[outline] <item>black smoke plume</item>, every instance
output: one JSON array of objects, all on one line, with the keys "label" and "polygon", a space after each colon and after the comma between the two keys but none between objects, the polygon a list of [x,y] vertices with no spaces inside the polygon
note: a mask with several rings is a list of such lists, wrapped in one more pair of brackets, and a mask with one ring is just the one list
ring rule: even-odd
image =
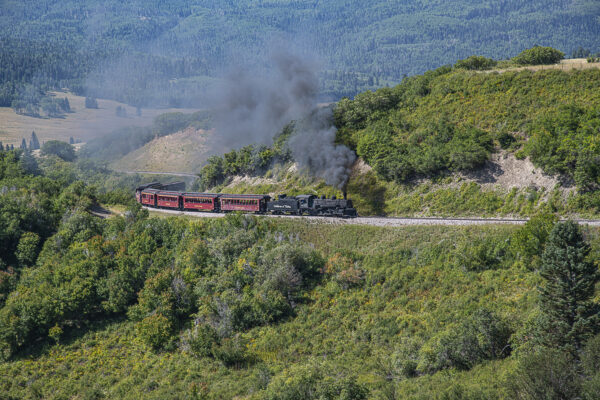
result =
[{"label": "black smoke plume", "polygon": [[294,133],[288,143],[294,157],[300,168],[315,176],[324,178],[327,184],[343,189],[348,181],[351,166],[356,158],[355,153],[345,146],[335,143],[336,129],[333,124],[332,109],[328,107],[319,107],[317,99],[319,84],[316,63],[291,51],[278,49],[271,54],[272,67],[267,73],[251,72],[238,68],[230,73],[214,94],[216,121],[214,141],[215,148],[237,148],[251,144],[272,144],[273,138],[292,120],[298,121]]}]

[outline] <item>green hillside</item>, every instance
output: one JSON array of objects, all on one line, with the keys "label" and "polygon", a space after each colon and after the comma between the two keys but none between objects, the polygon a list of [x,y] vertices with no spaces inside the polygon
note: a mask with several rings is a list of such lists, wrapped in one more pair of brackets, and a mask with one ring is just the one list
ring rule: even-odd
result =
[{"label": "green hillside", "polygon": [[522,1],[518,2],[457,0],[442,2],[412,0],[400,3],[377,0],[361,1],[352,0],[320,2],[274,1],[131,1],[85,2],[44,0],[32,2],[5,1],[0,16],[0,105],[9,106],[15,98],[31,97],[34,89],[67,87],[75,91],[126,102],[133,105],[168,104],[173,106],[198,101],[199,90],[233,63],[249,68],[263,66],[270,43],[279,40],[295,44],[300,52],[313,53],[322,65],[322,97],[333,99],[400,82],[403,76],[416,74],[476,54],[504,60],[536,44],[555,47],[572,56],[575,50],[580,57],[599,52],[598,44],[600,7],[592,0],[564,1]]},{"label": "green hillside", "polygon": [[[462,68],[442,67],[424,74],[407,78],[399,85],[357,95],[354,100],[343,99],[335,105],[334,111],[338,141],[347,144],[367,164],[354,170],[347,187],[361,214],[416,215],[531,215],[541,210],[567,215],[591,216],[600,214],[600,150],[598,133],[600,126],[600,69],[562,71],[557,70],[490,72],[469,71]],[[269,151],[249,148],[231,152],[221,159],[210,159],[208,166],[203,169],[201,182],[206,188],[217,185],[216,190],[277,193],[323,192],[329,195],[342,193],[303,173],[291,172],[289,163],[266,170],[256,161],[268,156],[275,160],[286,160],[285,133]],[[232,175],[255,175],[276,178],[259,186],[230,180]],[[508,161],[512,169],[504,170]]]},{"label": "green hillside", "polygon": [[[137,398],[354,399],[484,399],[594,398],[600,389],[597,362],[600,341],[596,284],[600,281],[597,262],[600,252],[600,230],[558,221],[552,214],[540,214],[523,226],[438,226],[390,228],[315,223],[307,220],[280,220],[238,215],[217,219],[152,218],[123,191],[102,193],[72,176],[81,166],[49,154],[39,162],[25,151],[0,151],[0,389],[3,398]],[[123,214],[102,219],[98,215],[99,203],[120,204]]]}]

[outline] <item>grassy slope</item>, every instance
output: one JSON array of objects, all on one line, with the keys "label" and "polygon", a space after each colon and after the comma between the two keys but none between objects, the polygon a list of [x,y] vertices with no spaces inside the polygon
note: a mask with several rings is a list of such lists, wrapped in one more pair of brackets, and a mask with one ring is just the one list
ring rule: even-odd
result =
[{"label": "grassy slope", "polygon": [[180,132],[155,139],[138,149],[131,152],[121,159],[111,164],[111,168],[121,171],[141,171],[193,173],[199,170],[207,158],[206,136],[209,134],[205,131],[189,128]]},{"label": "grassy slope", "polygon": [[453,326],[479,307],[487,307],[505,318],[515,330],[527,319],[535,304],[536,275],[516,266],[505,266],[482,272],[469,271],[454,257],[462,252],[460,246],[482,240],[501,242],[516,228],[508,226],[464,227],[410,227],[398,229],[352,226],[317,225],[306,222],[282,221],[273,223],[284,233],[289,233],[313,244],[329,258],[339,252],[358,256],[366,275],[363,287],[347,289],[332,281],[322,283],[309,293],[306,303],[300,306],[296,317],[279,325],[255,328],[244,335],[250,340],[249,349],[257,362],[247,367],[228,369],[212,359],[197,359],[181,351],[153,353],[136,340],[132,322],[115,321],[97,325],[82,336],[74,335],[63,344],[39,347],[20,359],[0,365],[0,389],[7,397],[82,398],[192,398],[193,391],[207,392],[209,398],[245,398],[264,387],[267,378],[316,361],[325,363],[335,371],[351,372],[370,388],[373,398],[384,398],[393,392],[399,398],[423,399],[438,396],[447,391],[477,393],[487,398],[502,397],[503,383],[513,364],[511,359],[484,363],[467,372],[445,371],[406,380],[399,375],[394,363],[394,352],[402,349],[402,337],[424,341]]}]

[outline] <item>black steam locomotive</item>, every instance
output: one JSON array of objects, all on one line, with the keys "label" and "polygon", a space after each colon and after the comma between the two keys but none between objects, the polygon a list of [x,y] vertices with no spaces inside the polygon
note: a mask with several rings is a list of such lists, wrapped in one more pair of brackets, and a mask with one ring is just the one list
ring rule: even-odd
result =
[{"label": "black steam locomotive", "polygon": [[345,199],[338,199],[334,196],[329,199],[324,196],[320,197],[313,195],[300,195],[293,197],[289,197],[285,195],[280,195],[277,200],[267,202],[267,211],[274,214],[312,215],[343,217],[358,217],[357,212],[353,205],[351,200]]},{"label": "black steam locomotive", "polygon": [[187,211],[210,212],[229,212],[234,211],[249,212],[259,214],[278,214],[324,216],[351,218],[359,216],[352,203],[344,194],[344,199],[338,199],[334,196],[328,199],[324,196],[320,197],[313,195],[286,196],[282,194],[276,200],[272,200],[270,196],[266,195],[232,194],[185,192],[185,184],[181,182],[166,185],[156,182],[141,186],[136,189],[136,201],[148,207]]}]

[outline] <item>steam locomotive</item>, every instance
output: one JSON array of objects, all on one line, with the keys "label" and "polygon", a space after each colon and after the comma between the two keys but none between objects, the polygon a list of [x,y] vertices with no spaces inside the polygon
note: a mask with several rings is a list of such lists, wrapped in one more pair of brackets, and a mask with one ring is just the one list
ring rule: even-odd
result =
[{"label": "steam locomotive", "polygon": [[136,190],[136,201],[143,205],[148,207],[186,211],[213,212],[228,212],[237,211],[260,214],[328,216],[346,218],[353,218],[358,216],[351,200],[347,199],[345,193],[343,199],[338,199],[334,196],[329,198],[312,195],[287,196],[283,194],[274,199],[267,195],[185,192],[185,182],[179,182],[168,184],[162,184],[157,182],[139,186]]}]

